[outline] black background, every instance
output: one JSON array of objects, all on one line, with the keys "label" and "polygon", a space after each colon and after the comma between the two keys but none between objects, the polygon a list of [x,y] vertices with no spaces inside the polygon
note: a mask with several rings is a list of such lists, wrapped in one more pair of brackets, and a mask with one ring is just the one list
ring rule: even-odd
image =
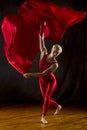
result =
[{"label": "black background", "polygon": [[[59,83],[58,87],[54,95],[53,96],[55,100],[61,103],[69,103],[82,104],[82,103],[86,105],[87,103],[87,84],[86,79],[87,81],[87,15],[82,21],[74,25],[67,30],[59,43],[62,47],[63,49],[63,53],[57,58],[59,63],[59,67],[57,71],[55,73],[57,79]],[[15,70],[7,61],[4,55],[3,49],[4,43],[3,35],[2,34],[1,29],[0,31],[0,103],[25,103],[34,102],[40,102],[42,101],[42,97],[39,89],[38,78],[26,79]],[[1,0],[0,3],[0,26],[2,23],[3,17],[8,14],[17,13],[17,10],[18,6],[24,2],[24,0]],[[80,0],[52,0],[50,1],[54,3],[57,5],[64,6],[68,6],[72,8],[81,11],[79,10],[87,11],[86,1]],[[39,53],[38,55],[35,59],[31,67],[31,72],[36,72],[38,71]],[[52,41],[46,41],[46,45],[48,49],[49,52],[50,50],[52,45]]]}]

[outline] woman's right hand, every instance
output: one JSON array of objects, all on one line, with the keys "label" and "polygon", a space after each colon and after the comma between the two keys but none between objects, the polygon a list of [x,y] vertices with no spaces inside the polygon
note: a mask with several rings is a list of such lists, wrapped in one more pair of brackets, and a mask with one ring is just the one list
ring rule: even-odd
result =
[{"label": "woman's right hand", "polygon": [[40,22],[40,29],[39,36],[42,36],[43,35],[46,24],[46,22],[44,20],[41,24]]}]

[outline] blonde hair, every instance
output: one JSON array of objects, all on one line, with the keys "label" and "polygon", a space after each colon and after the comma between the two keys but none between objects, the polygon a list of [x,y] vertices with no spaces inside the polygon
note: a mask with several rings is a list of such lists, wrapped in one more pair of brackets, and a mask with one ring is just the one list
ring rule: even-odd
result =
[{"label": "blonde hair", "polygon": [[58,44],[54,44],[53,47],[55,47],[59,49],[59,54],[62,53],[62,47]]}]

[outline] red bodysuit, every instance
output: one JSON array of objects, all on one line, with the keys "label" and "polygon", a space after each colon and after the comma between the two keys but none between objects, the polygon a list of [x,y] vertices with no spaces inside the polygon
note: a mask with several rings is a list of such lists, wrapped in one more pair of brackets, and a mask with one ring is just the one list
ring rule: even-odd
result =
[{"label": "red bodysuit", "polygon": [[[43,115],[46,115],[48,107],[51,106],[56,107],[57,109],[58,104],[52,99],[51,98],[52,94],[54,93],[57,86],[57,82],[54,74],[51,72],[52,73],[48,74],[45,76],[39,78],[39,82],[41,93],[44,99],[44,102],[42,112]],[[46,60],[47,55],[46,55],[40,60],[39,67],[39,71],[41,72],[45,70],[51,66],[51,65],[55,63],[55,62],[50,63],[46,61],[48,60]]]}]

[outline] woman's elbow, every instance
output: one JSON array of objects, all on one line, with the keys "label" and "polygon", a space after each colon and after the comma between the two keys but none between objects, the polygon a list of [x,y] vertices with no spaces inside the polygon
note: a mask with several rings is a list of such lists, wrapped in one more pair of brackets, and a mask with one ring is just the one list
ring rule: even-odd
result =
[{"label": "woman's elbow", "polygon": [[42,76],[44,76],[48,74],[46,73],[48,72],[44,71],[42,72]]}]

